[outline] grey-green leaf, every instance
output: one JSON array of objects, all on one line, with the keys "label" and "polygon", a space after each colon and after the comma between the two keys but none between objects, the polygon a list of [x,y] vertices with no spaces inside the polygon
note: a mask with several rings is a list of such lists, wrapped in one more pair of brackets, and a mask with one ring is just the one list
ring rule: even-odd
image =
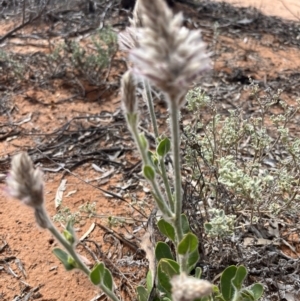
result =
[{"label": "grey-green leaf", "polygon": [[75,233],[73,225],[75,223],[71,220],[69,220],[66,227],[66,230],[72,234],[73,236],[74,237],[75,237]]},{"label": "grey-green leaf", "polygon": [[262,296],[264,292],[264,288],[263,287],[260,283],[257,283],[253,285],[248,289],[252,291],[253,295],[255,300],[258,300]]},{"label": "grey-green leaf", "polygon": [[151,165],[156,169],[158,165],[158,160],[155,154],[154,154],[150,151],[148,151],[147,154],[148,159],[150,164]]},{"label": "grey-green leaf", "polygon": [[153,278],[151,270],[149,270],[146,277],[146,283],[148,292],[150,292],[152,290],[153,284]]},{"label": "grey-green leaf", "polygon": [[94,285],[99,285],[104,272],[104,264],[102,263],[97,263],[93,268],[91,272],[90,273],[89,277],[91,281]]},{"label": "grey-green leaf", "polygon": [[104,270],[103,280],[102,280],[104,285],[110,290],[112,291],[113,289],[113,280],[110,270],[109,271],[106,267]]},{"label": "grey-green leaf", "polygon": [[212,224],[208,222],[204,224],[205,231],[209,233],[212,229]]},{"label": "grey-green leaf", "polygon": [[173,261],[173,256],[169,246],[166,243],[162,242],[158,242],[156,246],[155,251],[156,260],[159,261],[164,258],[168,259],[172,259]]},{"label": "grey-green leaf", "polygon": [[235,275],[237,270],[237,267],[235,266],[228,266],[223,272],[221,276],[220,286],[222,295],[225,300],[226,301],[231,301],[234,293],[234,287],[232,286],[232,282],[231,282]]},{"label": "grey-green leaf", "polygon": [[237,267],[237,268],[235,276],[232,280],[232,284],[237,290],[241,290],[243,283],[247,275],[247,269],[243,266],[242,266]]},{"label": "grey-green leaf", "polygon": [[246,289],[242,289],[244,290],[240,291],[240,296],[241,296],[243,301],[255,301],[252,291]]},{"label": "grey-green leaf", "polygon": [[219,295],[218,295],[214,297],[214,301],[226,301],[221,294]]},{"label": "grey-green leaf", "polygon": [[202,275],[202,269],[200,267],[196,267],[195,272],[195,278],[200,279]]},{"label": "grey-green leaf", "polygon": [[147,301],[148,299],[148,295],[149,295],[146,289],[142,286],[138,286],[137,289],[137,293],[138,301]]},{"label": "grey-green leaf", "polygon": [[152,181],[155,179],[155,173],[154,169],[150,166],[149,165],[145,165],[143,169],[143,173],[144,175],[147,180]]},{"label": "grey-green leaf", "polygon": [[163,259],[159,261],[157,271],[157,275],[159,283],[160,286],[166,291],[169,296],[171,292],[171,286],[170,281],[175,275],[179,275],[180,271],[180,267],[179,267],[178,263],[173,260],[169,259]]},{"label": "grey-green leaf", "polygon": [[179,243],[177,249],[179,254],[181,255],[185,255],[190,254],[195,251],[198,247],[198,243],[199,243],[197,236],[190,232],[191,233],[187,233]]},{"label": "grey-green leaf", "polygon": [[67,271],[69,271],[75,268],[74,264],[71,263],[69,259],[70,256],[66,252],[59,248],[54,248],[52,251],[55,256],[61,261]]},{"label": "grey-green leaf", "polygon": [[190,232],[190,229],[189,222],[186,215],[185,214],[181,214],[181,219],[183,234],[186,234]]},{"label": "grey-green leaf", "polygon": [[161,233],[167,237],[174,242],[175,240],[175,231],[172,225],[164,220],[165,219],[160,219],[157,224],[158,227]]},{"label": "grey-green leaf", "polygon": [[197,249],[188,255],[188,272],[191,272],[195,267],[198,262],[200,257],[199,253],[198,248]]},{"label": "grey-green leaf", "polygon": [[144,133],[141,133],[139,136],[139,140],[142,148],[143,148],[144,151],[147,151],[148,149],[148,143],[145,137]]},{"label": "grey-green leaf", "polygon": [[63,234],[64,238],[68,241],[70,245],[73,245],[75,243],[75,239],[73,235],[66,229],[63,231]]},{"label": "grey-green leaf", "polygon": [[171,146],[170,140],[168,138],[164,138],[164,139],[160,141],[157,147],[156,151],[158,155],[162,157],[166,155],[170,150]]}]

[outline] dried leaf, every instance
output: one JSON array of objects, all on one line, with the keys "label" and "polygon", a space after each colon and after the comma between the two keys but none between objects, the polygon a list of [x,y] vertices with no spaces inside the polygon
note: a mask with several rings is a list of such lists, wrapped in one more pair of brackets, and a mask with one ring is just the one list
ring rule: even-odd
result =
[{"label": "dried leaf", "polygon": [[111,168],[111,169],[103,173],[101,177],[99,177],[99,179],[103,179],[108,177],[114,173],[115,172],[115,168]]},{"label": "dried leaf", "polygon": [[249,246],[258,245],[256,246],[263,245],[279,245],[279,243],[272,240],[261,238],[257,238],[246,237],[243,242],[244,246]]},{"label": "dried leaf", "polygon": [[89,228],[83,235],[79,240],[82,241],[87,237],[88,237],[90,233],[94,230],[95,226],[95,223],[93,223]]},{"label": "dried leaf", "polygon": [[43,171],[51,172],[55,172],[55,173],[63,169],[65,165],[64,163],[63,163],[58,166],[60,167],[54,168],[43,168]]},{"label": "dried leaf", "polygon": [[21,125],[30,121],[32,116],[32,113],[30,113],[26,118],[18,122],[14,123],[14,125]]},{"label": "dried leaf", "polygon": [[77,192],[77,190],[71,190],[73,191],[69,191],[66,196],[66,197],[70,197],[71,196]]},{"label": "dried leaf", "polygon": [[23,275],[26,280],[27,276],[27,275],[22,263],[20,260],[21,259],[16,258],[15,261],[16,264],[19,269]]},{"label": "dried leaf", "polygon": [[121,153],[123,150],[118,150],[120,151],[116,151],[115,154],[111,155],[108,155],[109,160],[113,161],[117,158],[118,158]]},{"label": "dried leaf", "polygon": [[60,205],[62,201],[63,197],[63,192],[65,191],[66,187],[67,180],[65,179],[63,179],[60,184],[57,190],[55,198],[55,208],[57,209]]},{"label": "dried leaf", "polygon": [[103,169],[97,165],[93,163],[92,166],[93,169],[98,172],[102,172],[100,173],[104,172],[104,169]]}]

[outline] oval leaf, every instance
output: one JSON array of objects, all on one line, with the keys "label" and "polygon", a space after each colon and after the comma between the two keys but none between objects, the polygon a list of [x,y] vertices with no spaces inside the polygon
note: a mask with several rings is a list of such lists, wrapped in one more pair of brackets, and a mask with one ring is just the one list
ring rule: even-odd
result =
[{"label": "oval leaf", "polygon": [[164,138],[164,139],[160,141],[157,147],[156,151],[158,155],[162,157],[166,155],[170,150],[171,146],[170,140],[168,138]]},{"label": "oval leaf", "polygon": [[152,290],[153,286],[153,279],[151,270],[149,270],[146,277],[146,283],[148,292],[150,292]]},{"label": "oval leaf", "polygon": [[263,287],[260,283],[257,283],[253,285],[248,289],[252,291],[253,295],[255,300],[257,300],[262,296],[264,292],[264,288]]},{"label": "oval leaf", "polygon": [[147,154],[149,164],[153,166],[155,169],[157,166],[158,161],[157,158],[155,158],[155,155],[150,151],[148,151]]},{"label": "oval leaf", "polygon": [[237,290],[241,290],[243,283],[247,275],[247,269],[243,266],[239,266],[237,269],[235,276],[232,280],[232,284]]},{"label": "oval leaf", "polygon": [[190,232],[190,229],[189,222],[186,215],[185,214],[181,214],[181,220],[183,233],[186,234]]},{"label": "oval leaf", "polygon": [[150,166],[149,165],[145,165],[143,169],[143,173],[145,178],[150,181],[153,181],[155,177],[155,173],[154,169]]},{"label": "oval leaf", "polygon": [[[52,251],[53,253],[60,261],[64,266],[67,271],[69,271],[75,268],[74,261],[74,259],[71,257],[66,252],[59,248],[54,248]],[[73,261],[69,260],[72,258],[73,260]]]},{"label": "oval leaf", "polygon": [[240,296],[241,296],[243,301],[255,301],[252,291],[245,289],[241,291],[240,292]]},{"label": "oval leaf", "polygon": [[74,226],[74,222],[71,220],[69,220],[66,227],[66,230],[72,234],[74,238],[76,236],[75,233]]},{"label": "oval leaf", "polygon": [[94,285],[99,285],[101,281],[103,270],[104,266],[103,263],[97,263],[94,267],[90,273],[89,277],[91,281]]},{"label": "oval leaf", "polygon": [[209,233],[212,229],[213,227],[211,223],[208,222],[204,224],[205,231]]},{"label": "oval leaf", "polygon": [[165,290],[168,295],[170,295],[171,291],[171,286],[170,281],[175,275],[179,275],[180,271],[180,267],[179,267],[178,263],[173,260],[169,259],[163,259],[159,261],[157,271],[157,275],[159,283],[160,286]]},{"label": "oval leaf", "polygon": [[161,261],[160,260],[165,258],[168,259],[172,259],[173,261],[173,256],[169,246],[166,243],[162,242],[158,242],[155,249],[155,256],[157,261]]},{"label": "oval leaf", "polygon": [[144,151],[147,151],[148,149],[148,143],[145,137],[144,133],[141,133],[139,136],[139,140],[142,148],[143,148]]},{"label": "oval leaf", "polygon": [[138,301],[147,301],[148,299],[148,294],[147,290],[143,287],[142,286],[138,286],[137,289],[137,293]]},{"label": "oval leaf", "polygon": [[65,239],[69,242],[69,244],[73,245],[75,243],[75,239],[73,235],[66,229],[63,231],[63,235]]},{"label": "oval leaf", "polygon": [[235,276],[237,269],[237,267],[235,266],[228,266],[223,272],[221,276],[220,287],[223,298],[224,296],[225,301],[231,301],[234,293],[234,288],[232,285],[232,280]]},{"label": "oval leaf", "polygon": [[202,270],[201,267],[196,267],[195,270],[195,278],[200,279],[201,279],[202,274]]},{"label": "oval leaf", "polygon": [[178,245],[177,250],[178,250],[178,254],[183,255],[190,254],[194,252],[198,247],[198,243],[199,243],[197,236],[192,233],[189,233],[185,235]]},{"label": "oval leaf", "polygon": [[113,290],[113,280],[111,272],[106,267],[104,270],[104,273],[102,281],[105,286],[111,291]]},{"label": "oval leaf", "polygon": [[175,240],[175,231],[172,225],[167,222],[163,219],[160,219],[157,224],[158,227],[161,233],[167,237],[174,242]]},{"label": "oval leaf", "polygon": [[190,273],[195,267],[198,262],[200,257],[198,249],[198,247],[195,251],[190,254],[189,253],[188,260],[188,272]]}]

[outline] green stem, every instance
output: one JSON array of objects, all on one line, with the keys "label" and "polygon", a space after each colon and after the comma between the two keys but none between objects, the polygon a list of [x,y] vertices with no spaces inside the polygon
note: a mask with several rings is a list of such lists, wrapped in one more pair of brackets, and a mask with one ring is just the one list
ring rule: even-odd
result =
[{"label": "green stem", "polygon": [[178,105],[176,99],[169,99],[168,102],[170,105],[170,124],[172,136],[171,135],[172,145],[172,149],[174,169],[175,194],[175,219],[174,223],[178,231],[177,230],[178,241],[181,241],[182,237],[183,237],[181,221],[182,205],[182,193],[181,176],[180,153],[180,142],[179,119],[179,110]]},{"label": "green stem", "polygon": [[233,296],[231,301],[239,301],[240,299],[240,292],[239,291],[235,291],[234,295]]},{"label": "green stem", "polygon": [[[44,213],[43,211],[44,216],[48,219],[49,225],[48,229],[57,240],[65,249],[68,253],[75,261],[79,270],[83,271],[89,278],[90,273],[90,269],[86,266],[78,255],[74,248],[64,237],[58,230],[52,222],[47,213],[45,209],[43,208]],[[116,301],[120,301],[113,291],[109,290],[105,285],[99,284],[99,287],[111,300]]]},{"label": "green stem", "polygon": [[[158,185],[157,184],[156,180],[152,180],[154,181],[149,181],[151,185],[154,192],[155,196],[156,203],[158,207],[162,212],[164,216],[168,219],[169,219],[174,216],[164,198],[162,193]],[[140,140],[139,134],[136,126],[133,126],[129,124],[132,134],[138,147],[138,149],[142,157],[143,163],[144,166],[149,164],[146,150],[147,151],[142,144]]]},{"label": "green stem", "polygon": [[161,212],[163,213],[164,217],[167,221],[174,218],[174,214],[170,209],[165,201],[161,192],[158,185],[157,184],[156,180],[154,180],[150,182],[153,190],[154,190],[154,195],[156,203]]},{"label": "green stem", "polygon": [[[156,140],[157,143],[158,141],[159,135],[157,121],[154,108],[153,100],[151,92],[151,87],[148,81],[149,80],[144,79],[144,86],[146,93],[146,99],[148,106],[150,114],[150,117],[154,133]],[[161,171],[161,175],[163,180],[167,195],[167,198],[170,205],[172,211],[174,212],[174,203],[172,199],[172,195],[171,190],[166,171],[163,159],[162,159],[160,163]]]},{"label": "green stem", "polygon": [[112,300],[115,301],[120,301],[120,299],[116,296],[114,292],[110,290],[105,286],[101,284],[99,284],[100,289]]},{"label": "green stem", "polygon": [[144,85],[146,93],[147,102],[150,114],[151,124],[152,122],[153,129],[155,136],[156,140],[158,139],[159,135],[157,123],[154,107],[153,102],[151,91],[151,88],[148,81],[145,78],[144,83]]},{"label": "green stem", "polygon": [[148,159],[146,151],[144,148],[144,146],[142,145],[136,125],[131,125],[133,124],[128,123],[128,125],[131,131],[136,144],[138,147],[138,149],[142,158],[142,160],[144,165],[148,165]]},{"label": "green stem", "polygon": [[[183,236],[181,217],[182,209],[182,186],[181,175],[180,152],[180,139],[179,116],[179,112],[178,99],[170,97],[170,95],[165,95],[168,97],[168,101],[170,110],[170,123],[171,131],[172,149],[174,169],[175,196],[174,202],[175,208],[175,218],[173,223],[175,230],[176,236],[176,240],[175,245],[176,249]],[[186,256],[182,256],[177,254],[181,272],[187,272],[187,260]]]},{"label": "green stem", "polygon": [[89,268],[85,265],[79,257],[78,255],[71,244],[68,242],[58,230],[53,223],[49,220],[51,224],[51,225],[48,229],[52,234],[58,241],[66,250],[69,254],[75,261],[79,269],[83,271],[88,277],[90,273],[90,272]]},{"label": "green stem", "polygon": [[170,207],[173,213],[175,211],[173,197],[172,199],[172,194],[168,178],[165,167],[164,160],[164,156],[162,159],[161,157],[160,164],[161,172],[161,176],[163,180],[166,191],[167,196]]}]

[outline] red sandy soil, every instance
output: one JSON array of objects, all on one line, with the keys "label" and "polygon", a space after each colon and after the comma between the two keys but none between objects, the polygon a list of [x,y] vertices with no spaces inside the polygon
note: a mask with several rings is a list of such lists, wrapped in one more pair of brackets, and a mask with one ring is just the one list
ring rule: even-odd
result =
[{"label": "red sandy soil", "polygon": [[272,16],[278,16],[282,18],[291,20],[300,21],[300,4],[298,0],[225,0],[227,1],[218,0],[216,1],[222,2],[226,2],[234,5],[240,7],[247,7],[249,6],[254,7],[262,11],[264,14]]}]

